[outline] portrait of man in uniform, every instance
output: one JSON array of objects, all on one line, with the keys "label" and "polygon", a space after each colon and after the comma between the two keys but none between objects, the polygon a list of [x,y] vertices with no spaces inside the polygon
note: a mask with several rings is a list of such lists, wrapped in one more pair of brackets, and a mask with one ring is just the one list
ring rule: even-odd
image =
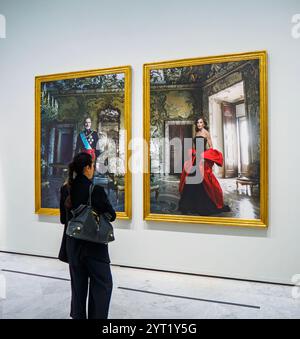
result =
[{"label": "portrait of man in uniform", "polygon": [[69,164],[75,155],[81,152],[85,152],[91,155],[95,166],[93,183],[103,187],[119,217],[129,218],[130,212],[130,189],[129,185],[130,175],[127,170],[128,164],[127,148],[130,138],[130,104],[130,67],[126,66],[111,69],[87,71],[40,76],[36,77],[36,213],[41,214],[49,214],[54,215],[58,212],[59,206],[60,188],[67,179]]},{"label": "portrait of man in uniform", "polygon": [[75,153],[76,154],[80,153],[81,152],[85,152],[91,155],[93,159],[94,163],[100,154],[100,152],[97,148],[97,144],[99,139],[98,134],[97,132],[92,129],[92,122],[90,117],[86,117],[84,121],[84,130],[80,132],[77,138]]}]

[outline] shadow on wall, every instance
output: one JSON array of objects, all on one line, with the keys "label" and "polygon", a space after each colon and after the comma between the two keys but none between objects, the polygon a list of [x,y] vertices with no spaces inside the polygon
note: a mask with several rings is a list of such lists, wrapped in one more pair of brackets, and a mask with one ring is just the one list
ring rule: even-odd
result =
[{"label": "shadow on wall", "polygon": [[218,225],[193,224],[169,223],[157,223],[149,221],[144,221],[144,228],[148,230],[165,231],[172,232],[185,233],[204,234],[217,235],[232,236],[243,237],[266,238],[269,236],[269,228],[260,229],[253,227],[224,226]]},{"label": "shadow on wall", "polygon": [[[45,223],[49,223],[62,226],[61,230],[62,228],[63,230],[63,225],[60,224],[60,217],[59,215],[55,216],[42,215],[38,215],[38,222]],[[116,229],[120,229],[129,230],[133,228],[132,221],[124,220],[117,220],[117,221],[113,223],[114,228]],[[1,190],[1,185],[0,188]],[[0,181],[1,183],[1,179]],[[1,219],[1,215],[0,217]]]},{"label": "shadow on wall", "polygon": [[[5,249],[7,240],[6,227],[7,227],[6,216],[7,212],[6,199],[5,200],[6,194],[6,189],[5,182],[6,184],[3,162],[3,160],[0,156],[0,207],[1,205],[0,214],[0,250]],[[1,147],[0,149],[0,154],[3,154]]]}]

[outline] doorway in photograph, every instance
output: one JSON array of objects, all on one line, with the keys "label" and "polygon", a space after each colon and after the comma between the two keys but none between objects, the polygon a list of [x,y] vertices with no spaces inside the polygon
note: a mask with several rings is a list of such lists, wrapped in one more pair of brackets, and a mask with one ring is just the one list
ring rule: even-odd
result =
[{"label": "doorway in photograph", "polygon": [[244,214],[254,218],[259,211],[259,178],[258,169],[255,169],[255,162],[249,167],[251,150],[251,146],[249,142],[250,137],[249,128],[249,120],[246,113],[245,104],[245,99],[244,82],[242,81],[219,92],[209,97],[209,122],[213,145],[224,154],[224,164],[221,168],[215,167],[215,174],[219,179],[225,194],[230,197],[232,210],[242,210]]},{"label": "doorway in photograph", "polygon": [[187,150],[188,142],[192,143],[193,132],[193,128],[194,124],[190,121],[170,121],[166,123],[166,128],[165,135],[167,136],[166,145],[166,149],[167,159],[168,165],[166,173],[172,176],[180,176],[185,161],[188,157]]}]

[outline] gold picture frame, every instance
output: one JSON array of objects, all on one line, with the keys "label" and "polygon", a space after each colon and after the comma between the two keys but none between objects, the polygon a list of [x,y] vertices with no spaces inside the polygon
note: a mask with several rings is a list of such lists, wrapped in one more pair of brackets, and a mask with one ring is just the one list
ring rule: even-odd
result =
[{"label": "gold picture frame", "polygon": [[[256,51],[243,53],[159,62],[144,64],[143,82],[144,80],[144,176],[143,180],[144,220],[149,221],[203,224],[226,226],[266,228],[268,224],[268,108],[267,85],[267,51]],[[229,84],[243,91],[241,97],[244,101],[243,105],[246,119],[242,120],[239,126],[245,125],[248,120],[247,131],[250,136],[250,130],[254,136],[256,125],[258,142],[254,145],[240,133],[240,141],[236,147],[244,147],[244,153],[259,149],[259,153],[250,154],[252,160],[240,160],[239,169],[242,173],[241,167],[249,169],[252,161],[258,169],[256,174],[258,179],[253,188],[250,184],[250,196],[248,181],[243,181],[244,175],[228,181],[237,185],[236,193],[232,188],[232,200],[231,213],[219,215],[182,214],[176,210],[176,204],[170,200],[168,206],[166,203],[172,187],[165,182],[164,175],[170,175],[160,169],[170,157],[166,158],[166,153],[171,151],[163,146],[157,146],[159,155],[153,152],[152,145],[156,135],[166,137],[168,128],[175,123],[168,120],[187,121],[194,114],[199,118],[199,112],[206,118],[203,112],[204,109],[209,118],[214,114],[210,110],[218,104],[217,98],[222,101],[224,96],[223,92]],[[193,91],[201,90],[201,99],[194,106],[179,92],[186,90],[186,97],[193,86]],[[247,214],[241,211],[240,215],[237,206],[241,199],[245,202],[248,207]],[[181,178],[177,177],[178,181],[172,182],[173,188],[172,194],[181,199],[181,195],[174,192],[174,187]],[[177,131],[186,127],[172,127],[172,131]],[[184,118],[180,115],[185,108],[187,112]],[[231,86],[230,92],[233,98],[234,90]],[[180,105],[185,105],[183,110],[179,111]],[[152,174],[154,166],[158,174]],[[160,200],[160,191],[164,192]],[[194,110],[198,104],[198,112]],[[222,129],[224,135],[225,122]],[[152,176],[156,178],[152,184]],[[226,163],[226,153],[223,159]],[[237,212],[232,212],[234,207]],[[226,169],[221,173],[227,173]],[[244,85],[247,78],[248,83]],[[253,204],[247,205],[249,201]],[[241,115],[240,120],[245,116]],[[224,192],[224,201],[226,196]]]},{"label": "gold picture frame", "polygon": [[[67,163],[74,155],[74,146],[79,138],[79,132],[87,115],[92,117],[92,126],[102,126],[103,128],[97,138],[102,140],[103,149],[94,151],[105,155],[111,135],[116,138],[118,154],[121,158],[116,158],[114,165],[113,173],[106,176],[101,174],[100,185],[103,181],[111,194],[112,191],[116,201],[118,219],[131,219],[132,202],[131,173],[129,163],[131,156],[129,145],[131,138],[131,66],[122,66],[109,68],[38,76],[35,77],[35,213],[43,215],[59,215],[59,186],[62,182],[60,173],[67,174]],[[58,144],[61,149],[58,157],[56,150]],[[51,144],[47,141],[51,137]],[[78,122],[75,116],[79,117]],[[57,135],[60,134],[57,142]],[[50,130],[47,125],[51,125]],[[60,128],[59,133],[56,128]]]}]

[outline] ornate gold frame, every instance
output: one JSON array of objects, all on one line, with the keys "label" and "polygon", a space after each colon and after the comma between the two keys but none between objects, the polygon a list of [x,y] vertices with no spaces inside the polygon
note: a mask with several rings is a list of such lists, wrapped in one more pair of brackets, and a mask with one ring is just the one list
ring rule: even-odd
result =
[{"label": "ornate gold frame", "polygon": [[[207,57],[160,62],[144,64],[144,71],[143,75],[144,83],[144,140],[146,141],[144,144],[144,190],[143,194],[144,198],[144,220],[151,221],[202,224],[211,224],[229,226],[266,228],[268,225],[268,111],[267,88],[267,51],[257,51],[253,52]],[[206,64],[230,62],[248,60],[258,59],[260,67],[260,131],[261,141],[260,164],[260,219],[244,219],[216,217],[209,217],[162,214],[150,213],[150,174],[148,170],[150,162],[150,151],[149,147],[150,143],[150,71],[152,70],[165,68],[194,66]]]},{"label": "ornate gold frame", "polygon": [[128,147],[131,139],[131,97],[132,93],[131,80],[131,66],[120,66],[111,68],[99,69],[84,71],[64,73],[40,76],[35,76],[35,214],[51,215],[54,216],[59,214],[59,209],[45,208],[41,208],[41,157],[40,153],[41,145],[41,83],[44,82],[66,79],[79,78],[110,74],[121,73],[125,73],[125,127],[127,132],[126,139],[126,147],[125,160],[126,164],[125,185],[125,212],[117,212],[117,218],[126,220],[131,219],[132,207],[132,181],[129,163],[129,159],[131,159],[131,151]]}]

